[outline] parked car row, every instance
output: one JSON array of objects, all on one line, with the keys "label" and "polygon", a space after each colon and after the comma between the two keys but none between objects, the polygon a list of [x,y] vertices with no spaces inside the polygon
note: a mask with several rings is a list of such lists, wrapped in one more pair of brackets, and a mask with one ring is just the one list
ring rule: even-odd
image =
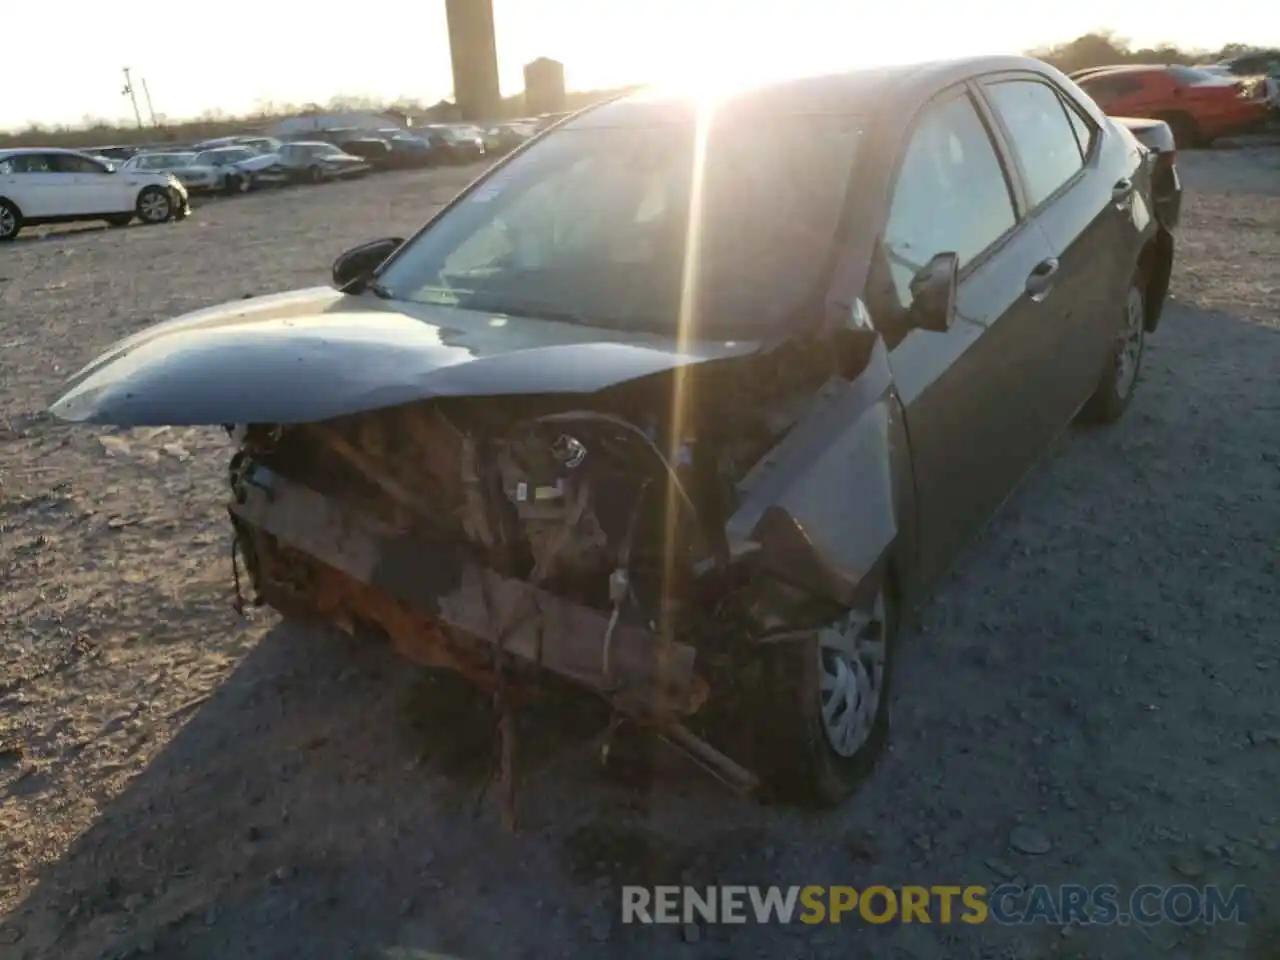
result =
[{"label": "parked car row", "polygon": [[506,153],[535,133],[533,122],[497,124],[486,130],[464,124],[435,124],[419,128],[345,129],[315,131],[287,140],[260,135],[226,136],[193,144],[107,145],[83,151],[48,148],[28,148],[0,151],[0,241],[13,240],[24,227],[45,223],[98,220],[120,227],[138,218],[149,224],[186,216],[191,195],[232,194],[292,183],[319,183],[362,176],[373,171],[469,163],[491,154]]},{"label": "parked car row", "polygon": [[1252,132],[1265,124],[1271,115],[1266,78],[1241,77],[1226,71],[1178,65],[1129,64],[1096,67],[1077,71],[1069,77],[1111,116],[1159,119],[1170,125],[1179,147],[1207,147],[1216,139]]}]

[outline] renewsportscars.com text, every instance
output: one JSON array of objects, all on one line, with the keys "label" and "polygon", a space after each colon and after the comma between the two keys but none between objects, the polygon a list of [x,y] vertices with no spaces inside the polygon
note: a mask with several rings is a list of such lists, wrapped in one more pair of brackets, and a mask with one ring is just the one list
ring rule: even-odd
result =
[{"label": "renewsportscars.com text", "polygon": [[622,923],[644,923],[817,924],[846,922],[953,924],[1024,924],[1139,925],[1247,922],[1247,888],[1141,885],[1124,894],[1116,885],[1006,886],[949,885],[888,887],[814,886],[622,887]]}]

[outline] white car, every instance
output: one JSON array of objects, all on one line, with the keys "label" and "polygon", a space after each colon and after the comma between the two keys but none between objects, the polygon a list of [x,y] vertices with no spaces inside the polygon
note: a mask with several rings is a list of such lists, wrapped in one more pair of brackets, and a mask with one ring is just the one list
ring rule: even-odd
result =
[{"label": "white car", "polygon": [[136,217],[149,224],[184,218],[190,212],[187,189],[169,173],[118,170],[112,165],[78,151],[54,148],[0,149],[0,242],[14,240],[25,225],[93,220],[102,220],[113,226],[126,226]]},{"label": "white car", "polygon": [[190,193],[212,192],[223,187],[225,173],[214,167],[195,163],[196,154],[192,152],[139,153],[120,165],[120,173],[139,172],[169,173],[182,183]]}]

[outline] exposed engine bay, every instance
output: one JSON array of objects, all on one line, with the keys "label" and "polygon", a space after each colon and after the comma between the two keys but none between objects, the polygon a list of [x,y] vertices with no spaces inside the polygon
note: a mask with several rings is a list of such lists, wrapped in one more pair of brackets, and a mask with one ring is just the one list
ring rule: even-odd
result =
[{"label": "exposed engine bay", "polygon": [[596,692],[623,714],[656,728],[727,782],[750,792],[759,779],[686,729],[681,722],[713,696],[725,697],[753,639],[827,621],[840,599],[779,574],[812,568],[783,556],[772,565],[753,562],[771,546],[730,536],[732,518],[749,497],[748,475],[767,470],[777,458],[779,443],[845,397],[844,389],[815,392],[812,365],[788,367],[808,374],[771,377],[768,398],[741,396],[745,365],[738,361],[722,380],[704,374],[679,402],[689,414],[673,421],[679,388],[665,378],[608,391],[589,408],[575,406],[572,398],[437,399],[313,424],[230,427],[240,446],[230,467],[237,549],[256,591],[256,600],[292,614],[324,617],[351,630],[370,625],[388,634],[400,651],[424,664],[461,671],[482,688],[511,699],[531,673],[546,668]]}]

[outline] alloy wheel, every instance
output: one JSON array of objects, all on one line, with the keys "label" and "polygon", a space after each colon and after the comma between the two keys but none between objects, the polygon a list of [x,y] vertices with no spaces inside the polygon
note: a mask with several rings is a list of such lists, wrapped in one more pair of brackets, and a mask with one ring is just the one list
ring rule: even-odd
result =
[{"label": "alloy wheel", "polygon": [[0,239],[8,238],[16,232],[17,228],[17,219],[15,214],[8,207],[0,206]]},{"label": "alloy wheel", "polygon": [[872,733],[883,696],[887,650],[887,625],[884,595],[880,593],[870,611],[853,611],[841,621],[821,631],[818,640],[820,699],[822,725],[829,745],[839,756],[851,758],[866,744]]},{"label": "alloy wheel", "polygon": [[143,219],[150,223],[159,223],[168,218],[171,208],[170,202],[166,196],[158,191],[152,191],[144,194],[139,202],[139,212]]}]

